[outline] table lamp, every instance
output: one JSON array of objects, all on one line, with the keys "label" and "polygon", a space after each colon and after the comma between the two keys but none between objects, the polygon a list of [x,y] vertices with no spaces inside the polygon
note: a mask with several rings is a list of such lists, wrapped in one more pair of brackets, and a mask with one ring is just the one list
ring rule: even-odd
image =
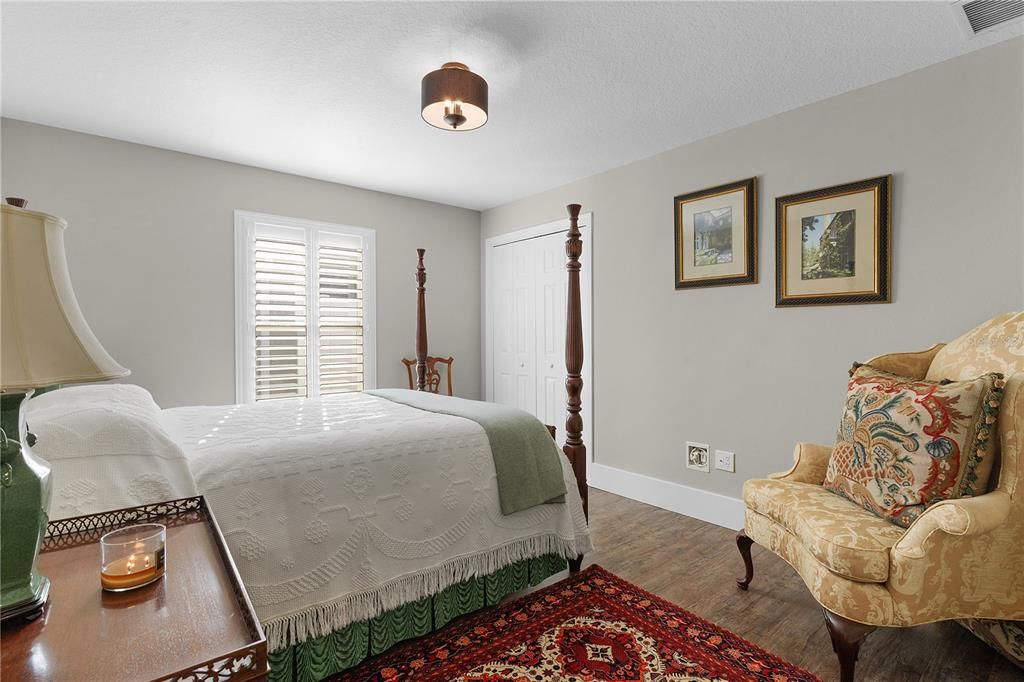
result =
[{"label": "table lamp", "polygon": [[47,524],[51,489],[50,466],[30,451],[35,439],[25,424],[26,402],[35,389],[62,384],[92,382],[126,376],[130,373],[108,355],[88,326],[77,304],[67,269],[63,238],[67,223],[59,217],[24,209],[24,200],[8,199],[9,205],[0,205],[0,300],[0,453],[0,620],[38,615],[46,601],[50,582],[36,570],[35,564]]}]

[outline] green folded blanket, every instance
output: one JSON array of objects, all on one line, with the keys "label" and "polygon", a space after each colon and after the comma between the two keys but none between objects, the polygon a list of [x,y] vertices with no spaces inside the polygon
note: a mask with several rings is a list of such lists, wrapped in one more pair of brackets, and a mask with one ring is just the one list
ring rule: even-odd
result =
[{"label": "green folded blanket", "polygon": [[488,438],[496,471],[501,510],[506,515],[546,503],[564,502],[566,490],[560,459],[561,452],[544,425],[529,413],[508,406],[403,389],[381,389],[368,391],[366,393],[422,410],[465,418],[478,423],[484,430]]}]

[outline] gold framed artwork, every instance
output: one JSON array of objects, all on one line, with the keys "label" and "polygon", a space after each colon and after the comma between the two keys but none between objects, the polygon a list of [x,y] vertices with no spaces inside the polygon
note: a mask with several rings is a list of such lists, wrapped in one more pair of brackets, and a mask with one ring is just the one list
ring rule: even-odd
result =
[{"label": "gold framed artwork", "polygon": [[776,307],[891,302],[891,175],[776,198]]},{"label": "gold framed artwork", "polygon": [[757,283],[757,206],[756,177],[674,197],[675,225],[675,289],[713,286]]}]

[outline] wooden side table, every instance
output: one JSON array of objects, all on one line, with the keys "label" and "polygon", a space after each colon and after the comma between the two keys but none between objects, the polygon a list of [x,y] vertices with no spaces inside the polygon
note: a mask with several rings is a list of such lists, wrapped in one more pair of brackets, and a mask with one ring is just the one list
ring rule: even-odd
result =
[{"label": "wooden side table", "polygon": [[[51,522],[39,558],[38,569],[51,580],[50,598],[41,616],[34,621],[5,623],[0,638],[0,679],[87,682],[91,680],[160,681],[196,680],[239,681],[264,680],[268,672],[266,640],[214,518],[201,496]],[[166,575],[155,583],[120,594],[101,591],[99,538],[108,531],[140,523],[160,523],[167,526]]]}]

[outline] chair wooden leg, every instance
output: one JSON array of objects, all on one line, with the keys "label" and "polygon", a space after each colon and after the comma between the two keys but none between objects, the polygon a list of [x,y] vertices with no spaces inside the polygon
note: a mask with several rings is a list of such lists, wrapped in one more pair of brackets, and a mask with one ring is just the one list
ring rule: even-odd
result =
[{"label": "chair wooden leg", "polygon": [[855,666],[860,648],[866,637],[874,631],[876,627],[855,622],[838,615],[823,608],[826,625],[829,632],[834,650],[838,657],[840,665],[840,682],[854,682]]},{"label": "chair wooden leg", "polygon": [[745,577],[736,581],[739,588],[746,591],[753,577],[753,565],[751,551],[753,540],[746,535],[742,528],[736,535],[736,543],[745,565]]},{"label": "chair wooden leg", "polygon": [[573,559],[568,560],[569,567],[569,571],[570,575],[578,573],[580,571],[583,558],[584,556],[580,555]]}]

